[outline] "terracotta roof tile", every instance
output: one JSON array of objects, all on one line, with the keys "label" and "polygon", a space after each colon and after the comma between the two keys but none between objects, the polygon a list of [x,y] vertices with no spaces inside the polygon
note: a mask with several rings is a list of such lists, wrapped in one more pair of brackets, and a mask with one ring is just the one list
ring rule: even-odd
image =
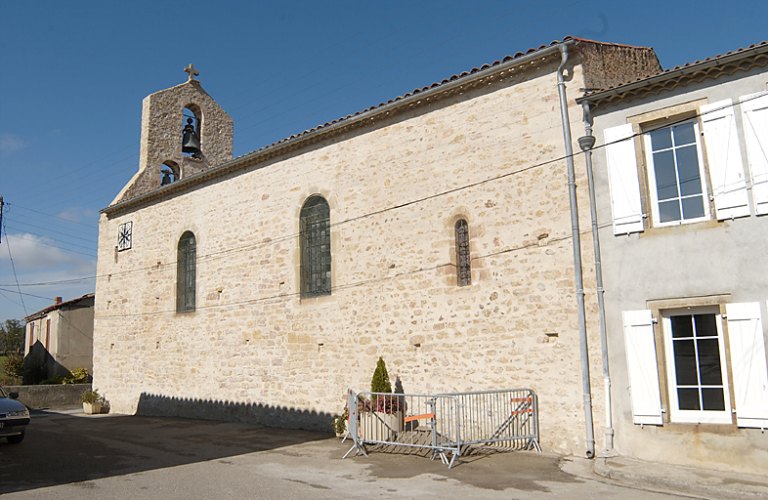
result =
[{"label": "terracotta roof tile", "polygon": [[567,36],[560,40],[553,40],[552,42],[528,49],[524,52],[518,52],[513,55],[508,55],[498,60],[455,74],[426,86],[420,87],[401,95],[364,109],[324,123],[261,147],[237,157],[240,158],[275,146],[298,138],[371,111],[389,104],[397,102],[420,93],[475,74],[479,72],[514,60],[553,46],[570,41],[582,41],[593,43],[608,45],[618,45],[616,44],[600,42]]}]

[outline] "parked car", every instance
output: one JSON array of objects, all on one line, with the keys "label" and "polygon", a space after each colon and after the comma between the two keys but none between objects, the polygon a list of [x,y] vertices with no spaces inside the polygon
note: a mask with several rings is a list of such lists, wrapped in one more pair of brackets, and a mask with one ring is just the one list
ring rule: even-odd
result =
[{"label": "parked car", "polygon": [[5,437],[9,443],[13,444],[20,443],[24,438],[26,426],[30,423],[30,414],[28,409],[21,403],[16,400],[18,393],[8,393],[0,386],[0,438]]}]

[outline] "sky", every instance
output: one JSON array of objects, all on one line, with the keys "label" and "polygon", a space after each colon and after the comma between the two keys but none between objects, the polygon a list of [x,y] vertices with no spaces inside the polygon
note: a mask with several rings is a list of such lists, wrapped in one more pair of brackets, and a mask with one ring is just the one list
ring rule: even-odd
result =
[{"label": "sky", "polygon": [[610,1],[360,0],[244,1],[81,0],[59,1],[0,0],[0,193],[4,200],[0,262],[0,320],[21,319],[51,304],[57,295],[67,300],[94,291],[99,211],[105,208],[138,169],[141,102],[146,95],[187,81],[184,66],[194,63],[203,87],[235,120],[235,156],[461,72],[570,35],[603,41],[653,47],[665,69],[767,40],[768,11],[760,1]]}]

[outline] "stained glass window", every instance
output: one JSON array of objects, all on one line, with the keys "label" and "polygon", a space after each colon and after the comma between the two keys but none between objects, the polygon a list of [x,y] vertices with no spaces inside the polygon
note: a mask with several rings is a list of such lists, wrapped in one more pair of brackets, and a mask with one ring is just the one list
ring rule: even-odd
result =
[{"label": "stained glass window", "polygon": [[179,241],[177,253],[177,312],[187,312],[195,310],[196,280],[196,241],[193,233],[187,231],[182,236]]},{"label": "stained glass window", "polygon": [[326,200],[320,196],[313,196],[306,201],[301,211],[300,218],[301,270],[301,297],[308,297],[331,294],[331,254],[329,206]]},{"label": "stained glass window", "polygon": [[458,286],[466,286],[471,284],[471,266],[468,225],[465,219],[461,219],[456,222],[455,228],[456,261],[457,271],[457,282]]}]

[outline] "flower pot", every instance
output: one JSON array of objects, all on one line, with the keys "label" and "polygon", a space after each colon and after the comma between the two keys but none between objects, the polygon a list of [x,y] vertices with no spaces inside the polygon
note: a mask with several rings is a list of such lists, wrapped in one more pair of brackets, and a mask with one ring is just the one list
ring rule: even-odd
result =
[{"label": "flower pot", "polygon": [[83,410],[85,414],[99,414],[103,412],[103,407],[102,403],[98,402],[91,403],[83,402]]},{"label": "flower pot", "polygon": [[395,440],[398,433],[402,431],[403,416],[401,410],[393,413],[377,412],[364,412],[360,414],[360,421],[361,435],[364,441],[380,441],[391,442]]}]

